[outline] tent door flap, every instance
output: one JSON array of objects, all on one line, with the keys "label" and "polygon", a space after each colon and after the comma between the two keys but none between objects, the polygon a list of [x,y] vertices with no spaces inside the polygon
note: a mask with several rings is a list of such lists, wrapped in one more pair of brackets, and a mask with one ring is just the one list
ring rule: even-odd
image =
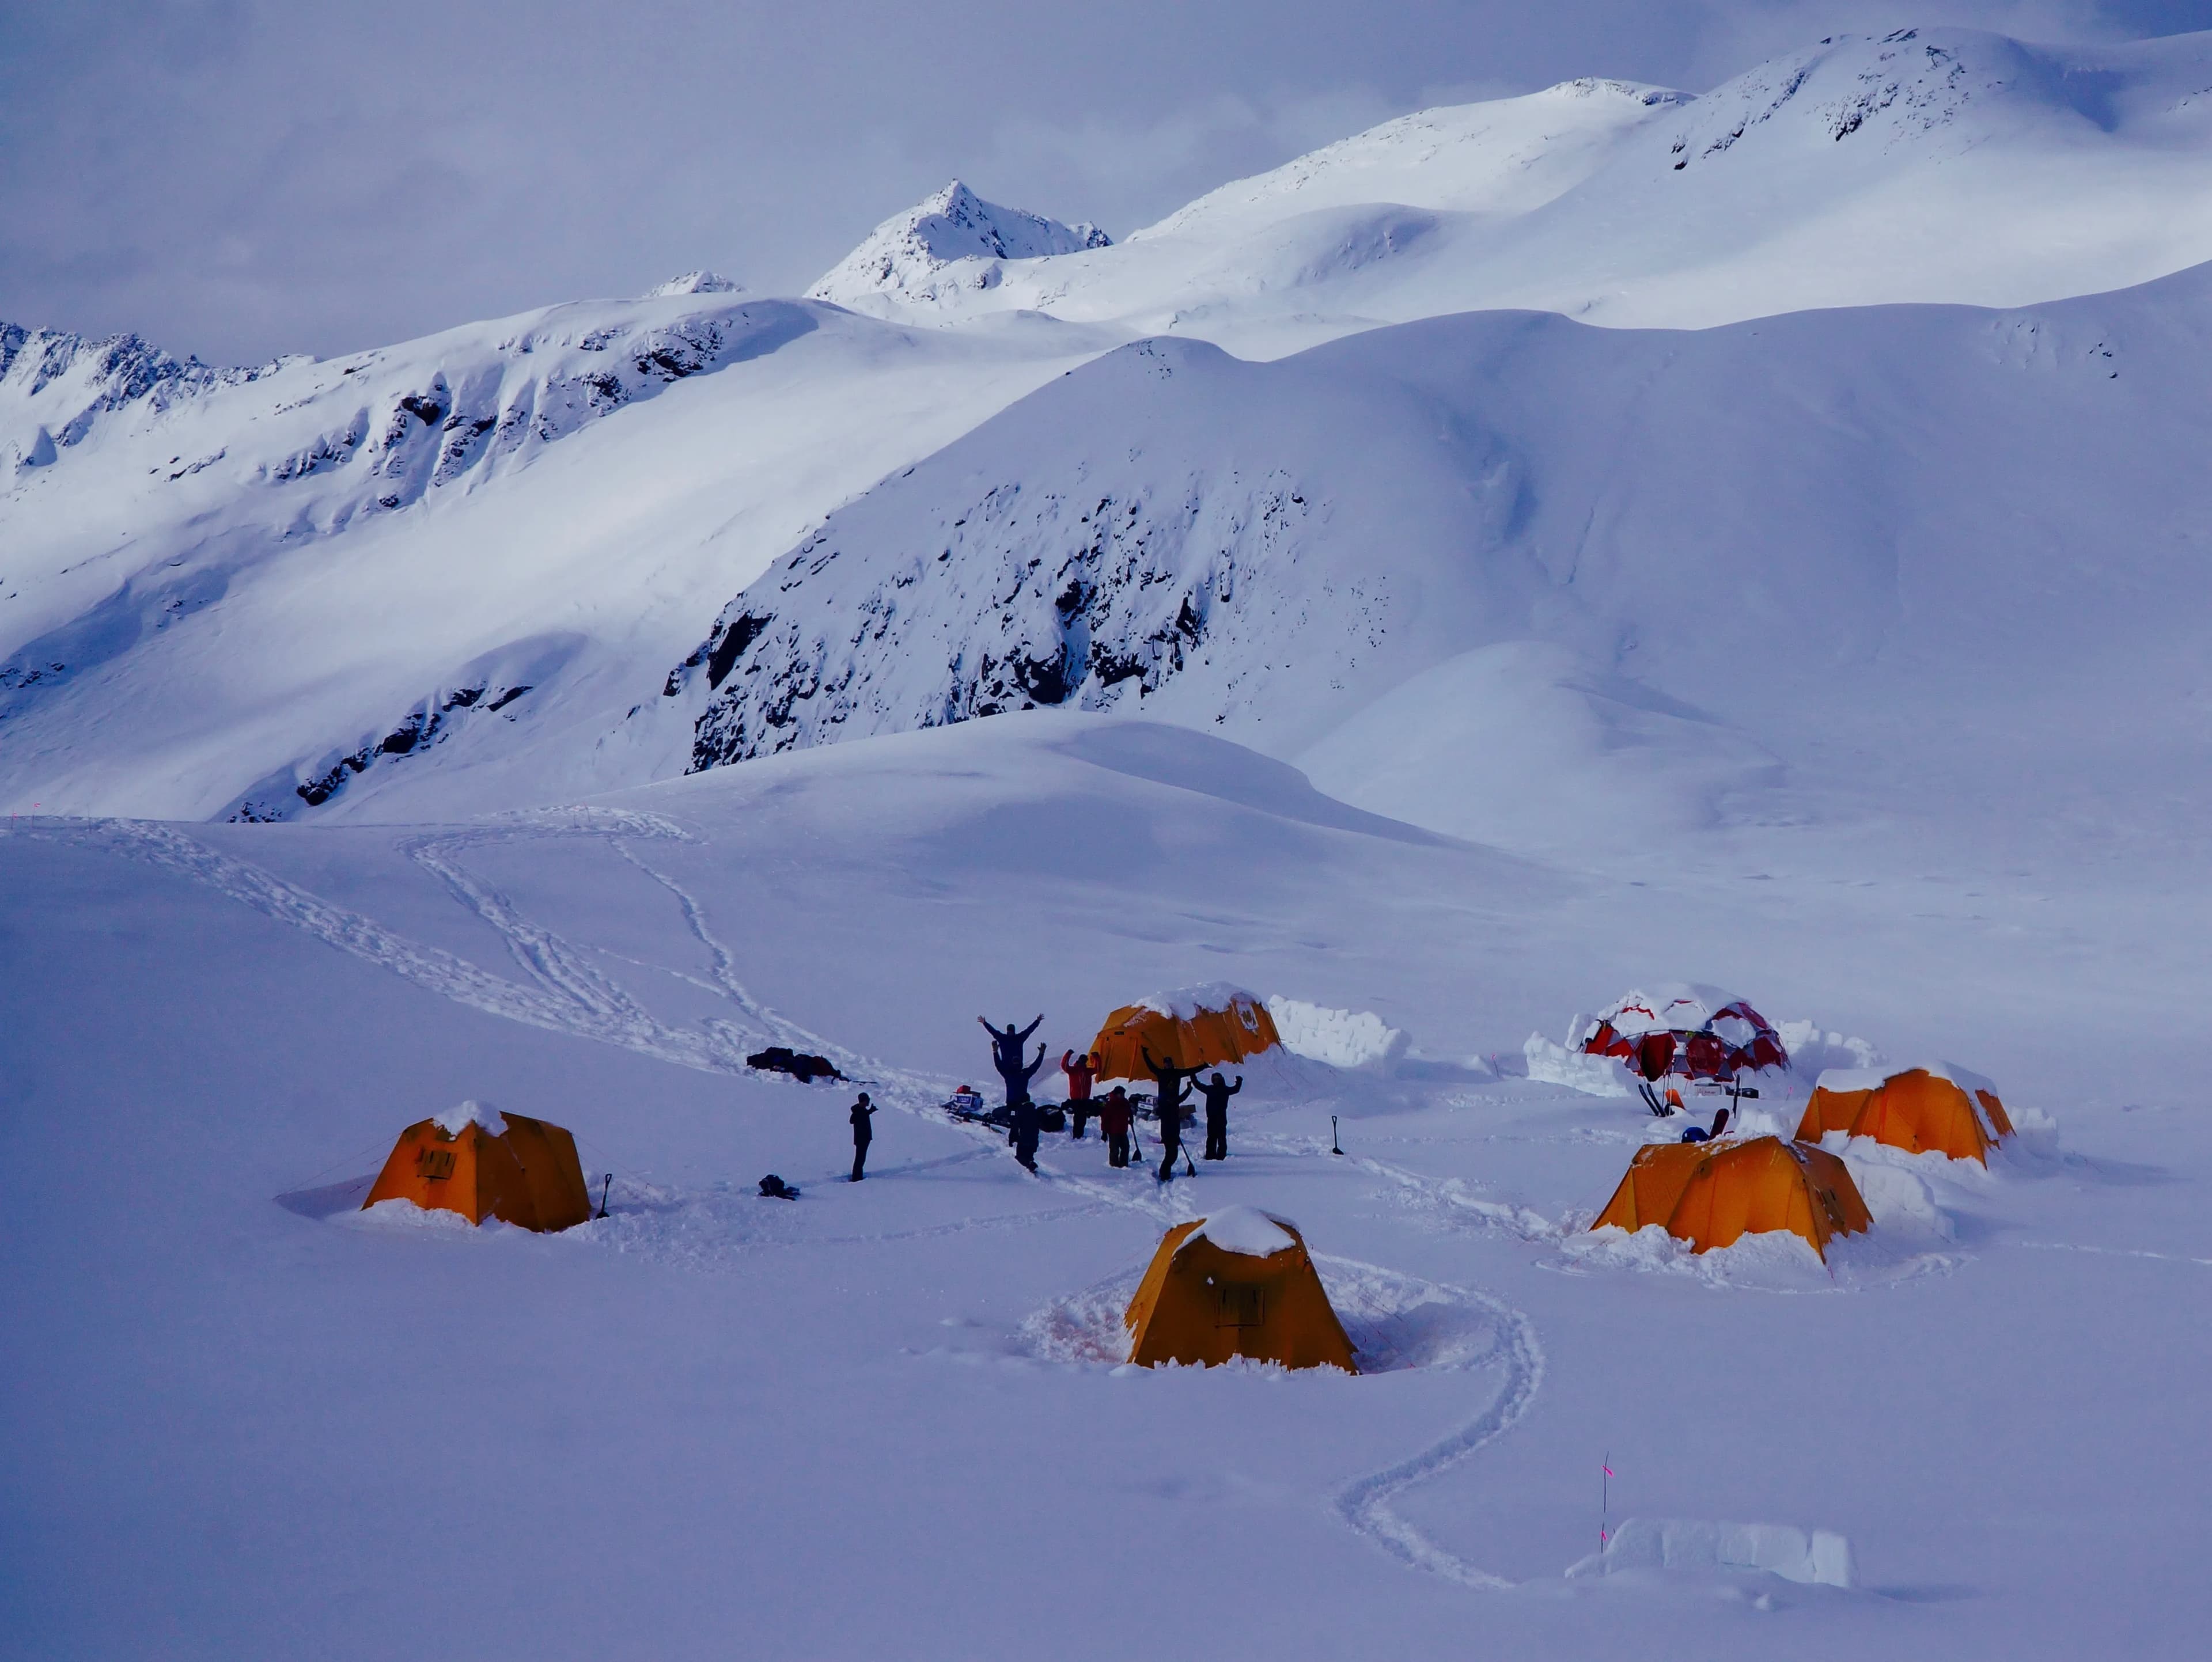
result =
[{"label": "tent door flap", "polygon": [[1257,1328],[1264,1324],[1264,1290],[1260,1286],[1218,1283],[1216,1289],[1217,1314],[1215,1326],[1231,1328]]}]

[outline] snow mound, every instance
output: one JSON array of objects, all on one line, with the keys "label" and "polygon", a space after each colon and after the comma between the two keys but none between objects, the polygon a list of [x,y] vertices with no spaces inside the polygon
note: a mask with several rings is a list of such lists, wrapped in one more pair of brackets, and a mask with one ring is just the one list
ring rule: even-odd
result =
[{"label": "snow mound", "polygon": [[1340,1069],[1369,1069],[1385,1071],[1407,1050],[1407,1035],[1372,1012],[1332,1009],[1273,994],[1265,1003],[1285,1048],[1296,1055]]},{"label": "snow mound", "polygon": [[1759,1571],[1796,1582],[1849,1587],[1854,1581],[1853,1554],[1847,1537],[1825,1530],[1807,1531],[1784,1525],[1700,1520],[1631,1519],[1623,1522],[1602,1551],[1579,1561],[1565,1573],[1571,1577],[1611,1574],[1630,1570]]},{"label": "snow mound", "polygon": [[921,203],[885,221],[808,291],[810,298],[845,305],[872,300],[931,301],[945,290],[994,288],[1002,280],[998,261],[1033,259],[1109,246],[1112,239],[1089,222],[1068,225],[1051,218],[988,202],[957,179]]},{"label": "snow mound", "polygon": [[1622,1068],[1613,1058],[1588,1053],[1560,1045],[1533,1032],[1522,1046],[1529,1080],[1565,1086],[1586,1095],[1604,1097],[1628,1097],[1631,1094]]},{"label": "snow mound", "polygon": [[1775,1029],[1791,1060],[1794,1072],[1816,1078],[1830,1069],[1878,1069],[1886,1065],[1886,1059],[1875,1046],[1863,1039],[1826,1029],[1817,1020],[1802,1019],[1775,1022]]},{"label": "snow mound", "polygon": [[[389,1228],[461,1234],[473,1238],[480,1232],[465,1214],[442,1208],[425,1208],[407,1198],[395,1197],[338,1219],[341,1223],[380,1228]],[[501,1227],[497,1219],[486,1218],[486,1225],[495,1228]]]},{"label": "snow mound", "polygon": [[1837,1140],[1844,1146],[1829,1149],[1842,1159],[1876,1227],[1887,1231],[1916,1232],[1941,1240],[1950,1240],[1954,1233],[1950,1220],[1938,1206],[1929,1183],[1922,1174],[1905,1163],[1929,1156],[1903,1156],[1903,1162],[1881,1157],[1904,1153],[1867,1139],[1845,1139],[1838,1136]]},{"label": "snow mound", "polygon": [[1178,1246],[1178,1253],[1201,1238],[1230,1253],[1263,1258],[1291,1248],[1297,1243],[1281,1219],[1247,1205],[1231,1205],[1212,1213]]},{"label": "snow mound", "polygon": [[1826,1261],[1803,1238],[1787,1229],[1747,1234],[1730,1246],[1700,1253],[1655,1223],[1632,1234],[1613,1226],[1576,1233],[1561,1242],[1559,1257],[1548,1267],[1571,1274],[1626,1271],[1687,1278],[1716,1289],[1785,1294],[1848,1292],[1893,1285],[1927,1275],[1949,1272],[1962,1261],[1956,1254],[1934,1249],[1929,1236],[1941,1228],[1917,1228],[1894,1234],[1881,1229],[1830,1238]]},{"label": "snow mound", "polygon": [[503,1136],[507,1129],[504,1117],[491,1105],[468,1099],[441,1115],[434,1117],[434,1123],[451,1136],[459,1136],[470,1124],[476,1124],[490,1136]]}]

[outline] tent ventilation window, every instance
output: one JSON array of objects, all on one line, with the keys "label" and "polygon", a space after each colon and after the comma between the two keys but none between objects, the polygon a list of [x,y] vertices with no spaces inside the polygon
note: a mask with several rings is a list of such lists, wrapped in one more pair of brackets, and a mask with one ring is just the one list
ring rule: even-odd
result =
[{"label": "tent ventilation window", "polygon": [[418,1156],[422,1174],[426,1180],[435,1180],[449,1178],[455,1166],[455,1156],[453,1150],[425,1147],[419,1151]]},{"label": "tent ventilation window", "polygon": [[1218,1327],[1239,1328],[1257,1328],[1264,1323],[1264,1289],[1257,1285],[1218,1284],[1216,1289]]}]

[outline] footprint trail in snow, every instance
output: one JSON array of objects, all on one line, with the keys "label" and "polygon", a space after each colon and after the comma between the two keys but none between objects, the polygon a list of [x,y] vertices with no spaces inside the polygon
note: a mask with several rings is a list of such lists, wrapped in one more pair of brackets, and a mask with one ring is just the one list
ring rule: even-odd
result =
[{"label": "footprint trail in snow", "polygon": [[[161,822],[110,821],[77,836],[175,872],[459,1004],[526,1025],[605,1042],[697,1071],[741,1073],[748,1049],[764,1040],[821,1053],[875,1090],[885,1105],[918,1114],[933,1112],[950,1083],[916,1071],[891,1068],[776,1015],[738,980],[733,957],[709,926],[706,908],[682,884],[637,855],[632,844],[695,840],[690,833],[659,816],[605,809],[547,811],[408,840],[400,846],[457,901],[501,936],[529,984],[495,976],[453,953],[407,938],[246,862],[223,854]],[[696,1031],[666,1025],[592,965],[590,953],[524,916],[508,896],[460,864],[468,849],[537,837],[598,839],[673,898],[710,961],[711,982],[676,970],[668,972],[724,998],[739,1018],[708,1021]],[[1486,1351],[1455,1365],[1503,1372],[1503,1384],[1481,1414],[1413,1457],[1352,1483],[1337,1497],[1337,1511],[1354,1532],[1408,1565],[1472,1588],[1504,1589],[1515,1584],[1438,1548],[1391,1508],[1395,1496],[1455,1466],[1512,1428],[1540,1390],[1545,1362],[1533,1325],[1522,1313],[1488,1295],[1455,1288],[1450,1295],[1489,1313],[1496,1335]],[[972,1220],[920,1233],[1024,1225],[1109,1206],[1137,1212],[1164,1227],[1201,1212],[1182,1184],[1151,1194],[1066,1173],[1043,1162],[1039,1175],[1089,1204],[1001,1220]],[[1362,1157],[1352,1163],[1445,1211],[1473,1212],[1487,1222],[1534,1238],[1555,1232],[1544,1219],[1468,1198],[1458,1179],[1436,1180]],[[1319,1256],[1342,1287],[1395,1272]],[[1284,1152],[1310,1152],[1304,1143],[1262,1138]],[[1000,1134],[984,1127],[963,1127],[980,1140],[998,1143]]]}]

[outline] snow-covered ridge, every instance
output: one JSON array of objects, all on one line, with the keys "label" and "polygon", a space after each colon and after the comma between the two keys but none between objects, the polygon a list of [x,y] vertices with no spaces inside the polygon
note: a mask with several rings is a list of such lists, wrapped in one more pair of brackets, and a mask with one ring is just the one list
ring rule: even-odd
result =
[{"label": "snow-covered ridge", "polygon": [[1579,181],[1604,155],[1612,139],[1691,100],[1691,95],[1668,88],[1599,78],[1581,78],[1520,97],[1424,110],[1400,117],[1298,157],[1271,171],[1224,185],[1125,240],[1125,248],[1233,222],[1315,210],[1385,202],[1431,209],[1479,210],[1540,205]]},{"label": "snow-covered ridge", "polygon": [[52,466],[64,451],[82,443],[103,416],[134,405],[156,415],[209,390],[252,382],[282,366],[229,369],[208,366],[193,358],[179,360],[129,332],[96,342],[72,333],[27,328],[0,321],[0,490],[23,470]]},{"label": "snow-covered ridge", "polygon": [[[20,757],[42,748],[20,723],[93,675],[132,662],[216,608],[233,616],[241,580],[266,572],[272,556],[404,517],[526,468],[546,450],[613,414],[647,403],[678,383],[763,355],[813,330],[823,311],[805,302],[747,300],[712,274],[691,274],[659,298],[568,304],[331,361],[287,360],[256,371],[222,371],[179,361],[128,338],[94,347],[70,337],[6,332],[0,411],[33,434],[20,464],[0,474],[0,546],[8,549],[0,622],[0,713]],[[489,651],[477,645],[297,748],[244,758],[249,769],[224,786],[224,817],[285,818],[334,799],[366,773],[419,760],[467,727],[512,727],[517,701],[574,652],[575,639],[522,629]],[[509,592],[501,604],[509,616],[526,608],[527,597]],[[291,629],[310,634],[319,626],[301,615]],[[254,650],[234,639],[223,655]]]},{"label": "snow-covered ridge", "polygon": [[[1811,314],[1691,335],[1588,330],[1553,317],[1486,313],[1374,331],[1273,364],[1246,364],[1196,343],[1141,342],[1088,365],[836,513],[735,598],[663,690],[696,713],[695,769],[822,743],[1037,707],[1132,710],[1209,728],[1286,759],[1431,665],[1534,637],[1477,701],[1407,711],[1362,740],[1358,776],[1322,787],[1359,801],[1376,762],[1427,733],[1442,747],[1414,769],[1427,796],[1459,772],[1436,724],[1520,703],[1538,721],[1525,763],[1554,798],[1580,764],[1617,792],[1655,763],[1645,825],[1698,823],[1711,810],[1660,792],[1755,790],[1773,762],[1729,723],[1767,724],[1797,687],[1814,703],[1898,641],[1899,592],[1967,592],[1977,561],[2002,557],[1972,522],[1977,501],[2044,500],[2085,535],[2145,508],[2088,461],[2081,428],[2093,421],[2183,443],[2161,412],[2190,396],[2167,378],[2204,353],[2206,275],[2197,273],[2142,291],[2012,314],[1939,307]],[[1840,434],[1826,410],[1912,409],[1912,440],[1881,423]],[[2019,640],[1996,629],[1972,650],[1997,672],[2017,674]],[[1717,595],[1729,596],[1729,652],[1706,652]],[[2117,380],[2116,342],[2166,339]],[[1601,731],[1586,740],[1558,724],[1585,709]],[[1941,647],[1956,661],[1971,628],[1955,626]],[[1806,516],[1811,501],[1850,504],[1838,516]],[[1937,554],[1927,529],[1940,523],[1955,543]],[[1502,737],[1469,739],[1503,761]],[[1376,810],[1419,818],[1417,799]]]},{"label": "snow-covered ridge", "polygon": [[1071,225],[1042,215],[987,202],[957,179],[915,206],[886,220],[808,291],[809,297],[850,306],[886,298],[901,301],[930,301],[951,290],[994,288],[1004,276],[1000,262],[1032,260],[1112,245],[1107,233],[1086,221]]},{"label": "snow-covered ridge", "polygon": [[2212,36],[2180,36],[2116,47],[2041,47],[1977,30],[1934,27],[1877,38],[1837,36],[1759,65],[1699,97],[1608,81],[1571,82],[1534,94],[1411,114],[1212,192],[1113,247],[1004,268],[988,283],[937,282],[876,299],[946,320],[1018,309],[1196,336],[1268,357],[1373,324],[1488,307],[1535,306],[1613,326],[1699,326],[1807,307],[1907,300],[2013,306],[2141,282],[2212,258]]}]

